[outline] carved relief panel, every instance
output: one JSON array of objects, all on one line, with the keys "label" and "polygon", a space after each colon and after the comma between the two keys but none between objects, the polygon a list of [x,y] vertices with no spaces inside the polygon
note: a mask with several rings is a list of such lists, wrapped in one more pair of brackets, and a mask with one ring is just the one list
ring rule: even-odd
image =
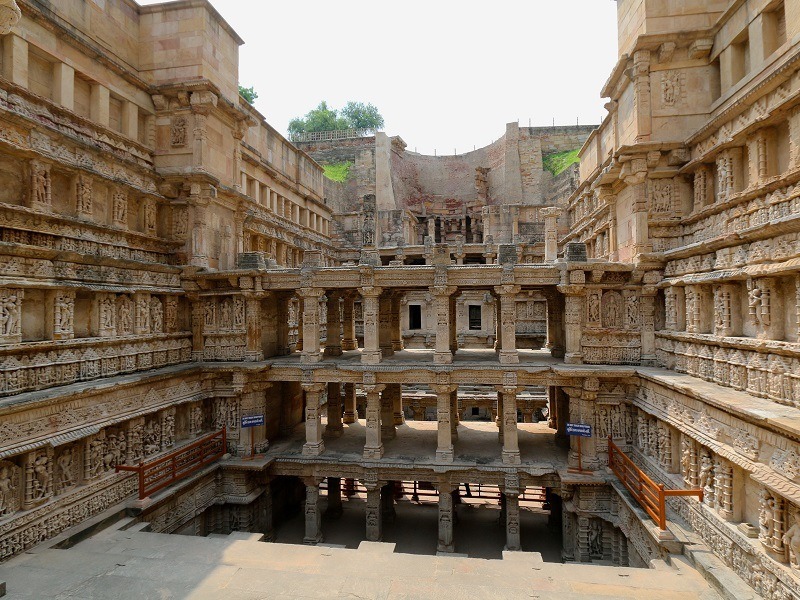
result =
[{"label": "carved relief panel", "polygon": [[22,471],[17,465],[9,461],[0,461],[0,519],[12,514],[21,509]]}]

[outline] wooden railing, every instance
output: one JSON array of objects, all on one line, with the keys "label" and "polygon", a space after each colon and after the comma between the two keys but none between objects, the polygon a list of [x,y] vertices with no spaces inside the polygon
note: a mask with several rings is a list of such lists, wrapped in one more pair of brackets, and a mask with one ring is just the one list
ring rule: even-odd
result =
[{"label": "wooden railing", "polygon": [[137,466],[117,465],[116,471],[128,471],[138,473],[139,481],[139,498],[143,499],[221,458],[227,451],[226,429],[223,429],[205,436],[188,445],[175,450],[166,455],[147,463],[142,462]]},{"label": "wooden railing", "polygon": [[666,490],[663,484],[657,484],[614,444],[609,436],[608,443],[609,467],[661,530],[666,530],[666,497],[681,496],[697,496],[702,503],[703,497],[703,489],[681,490]]}]

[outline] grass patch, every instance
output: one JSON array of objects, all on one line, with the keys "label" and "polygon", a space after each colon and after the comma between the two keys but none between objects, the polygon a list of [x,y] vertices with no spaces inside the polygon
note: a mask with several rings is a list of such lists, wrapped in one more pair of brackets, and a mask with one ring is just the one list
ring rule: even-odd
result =
[{"label": "grass patch", "polygon": [[346,162],[327,164],[322,165],[324,170],[324,174],[328,179],[339,182],[345,182],[348,178],[350,170],[353,165],[352,161],[346,161]]},{"label": "grass patch", "polygon": [[579,163],[579,156],[578,158],[579,149],[574,149],[574,150],[550,154],[543,157],[543,168],[548,171],[555,177],[559,175],[572,165]]}]

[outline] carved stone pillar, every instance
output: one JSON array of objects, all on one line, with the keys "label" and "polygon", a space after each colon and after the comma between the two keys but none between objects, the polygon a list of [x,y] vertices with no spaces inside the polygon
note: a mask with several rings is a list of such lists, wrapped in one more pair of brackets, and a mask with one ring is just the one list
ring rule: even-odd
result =
[{"label": "carved stone pillar", "polygon": [[399,351],[403,350],[403,343],[400,314],[402,305],[402,294],[395,293],[391,296],[390,331],[391,345],[393,351]]},{"label": "carved stone pillar", "polygon": [[350,424],[355,423],[357,418],[356,399],[356,393],[355,384],[351,383],[346,383],[344,386],[344,403],[343,424]]},{"label": "carved stone pillar", "polygon": [[342,352],[341,331],[342,325],[339,296],[338,294],[330,293],[327,296],[327,335],[324,353],[325,356],[341,356]]},{"label": "carved stone pillar", "polygon": [[402,390],[402,384],[396,384],[396,390],[393,397],[393,422],[395,426],[398,426],[404,424],[405,420],[403,409]]},{"label": "carved stone pillar", "polygon": [[645,142],[650,140],[652,126],[651,119],[650,50],[639,50],[634,53],[632,78],[634,89],[634,100],[636,119],[636,142]]},{"label": "carved stone pillar", "polygon": [[715,478],[716,502],[716,508],[721,517],[727,521],[734,521],[734,513],[733,468],[730,462],[723,458],[717,456],[715,462],[714,474]]},{"label": "carved stone pillar", "polygon": [[566,349],[564,362],[568,364],[582,364],[582,352],[581,341],[582,329],[583,299],[582,290],[576,286],[569,286],[565,293],[565,310],[564,317],[565,327]]},{"label": "carved stone pillar", "polygon": [[343,512],[342,499],[341,478],[328,477],[327,482],[328,502],[325,514],[334,519],[340,518]]},{"label": "carved stone pillar", "polygon": [[367,396],[366,417],[366,441],[363,454],[364,459],[380,459],[383,455],[383,446],[381,436],[380,418],[381,416],[381,393],[385,387],[384,385],[365,385],[364,388]]},{"label": "carved stone pillar", "polygon": [[441,483],[438,487],[438,537],[437,552],[448,553],[454,552],[454,541],[453,496],[453,490],[451,485]]},{"label": "carved stone pillar", "polygon": [[192,349],[192,360],[197,362],[203,360],[204,350],[204,337],[203,332],[206,313],[205,306],[205,301],[195,294],[188,296],[192,303],[191,308]]},{"label": "carved stone pillar", "polygon": [[457,386],[446,384],[434,384],[430,386],[437,395],[437,416],[438,430],[437,439],[436,462],[453,462],[454,454],[452,439],[451,422],[452,418],[451,411],[451,393],[457,390]]},{"label": "carved stone pillar", "polygon": [[540,210],[539,213],[540,218],[543,218],[545,223],[545,254],[544,258],[545,262],[552,262],[556,260],[557,256],[557,238],[558,234],[557,219],[561,213],[561,209],[556,207],[549,207]]},{"label": "carved stone pillar", "polygon": [[[59,290],[54,293],[53,300],[53,340],[59,340],[74,339],[74,316],[76,292],[73,290]],[[148,311],[148,322],[149,320],[149,309]]]},{"label": "carved stone pillar", "polygon": [[504,285],[495,287],[495,292],[499,295],[500,303],[500,335],[501,339],[500,364],[517,364],[519,361],[518,352],[516,348],[516,296],[520,290],[520,286],[508,285]]},{"label": "carved stone pillar", "polygon": [[392,334],[392,320],[391,316],[393,305],[391,295],[385,294],[379,298],[379,313],[378,317],[379,337],[379,346],[382,357],[388,357],[393,355]]},{"label": "carved stone pillar", "polygon": [[[632,315],[626,315],[626,320],[631,327],[637,323],[641,325],[641,365],[646,366],[653,366],[657,364],[655,341],[655,298],[658,290],[652,285],[642,285],[639,306],[635,305],[636,295],[626,297],[625,312],[632,311]],[[651,277],[653,272],[648,272],[645,277]],[[635,323],[631,322],[635,317]]]},{"label": "carved stone pillar", "polygon": [[354,299],[352,295],[348,294],[344,296],[343,305],[343,337],[341,346],[343,351],[356,350],[358,346],[355,330],[354,307]]},{"label": "carved stone pillar", "polygon": [[381,288],[372,287],[368,287],[361,290],[363,301],[362,309],[363,317],[364,345],[364,349],[362,353],[362,363],[367,364],[380,364],[382,356],[379,344],[379,299],[381,292]]},{"label": "carved stone pillar", "polygon": [[315,545],[321,542],[323,538],[321,528],[321,516],[319,504],[319,482],[315,480],[309,480],[305,482],[306,484],[306,496],[304,512],[305,516],[305,535],[303,540],[304,544]]},{"label": "carved stone pillar", "polygon": [[304,348],[303,335],[303,322],[304,302],[301,296],[297,302],[296,332],[296,336],[295,351],[302,352]]},{"label": "carved stone pillar", "polygon": [[547,347],[554,358],[563,358],[565,354],[565,338],[564,323],[563,319],[564,313],[564,302],[563,297],[558,294],[552,292],[547,294],[546,298],[547,304]]},{"label": "carved stone pillar", "polygon": [[326,427],[326,433],[337,437],[343,434],[342,411],[341,384],[338,382],[329,382],[327,385],[328,389],[327,416],[328,421]]},{"label": "carved stone pillar", "polygon": [[364,482],[367,488],[366,509],[366,540],[376,542],[381,541],[382,537],[381,493],[381,486],[375,482]]},{"label": "carved stone pillar", "polygon": [[519,503],[519,490],[513,490],[507,487],[504,492],[506,520],[506,543],[505,550],[512,551],[521,551],[520,528]]},{"label": "carved stone pillar", "polygon": [[3,317],[2,323],[0,323],[0,344],[13,344],[22,342],[22,302],[25,292],[21,289],[0,289],[0,313]]},{"label": "carved stone pillar", "polygon": [[394,422],[394,415],[395,397],[399,395],[399,384],[386,384],[386,385],[381,397],[381,427],[380,425],[382,440],[390,440],[396,438],[396,432]]},{"label": "carved stone pillar", "polygon": [[433,299],[434,310],[436,317],[436,335],[434,359],[434,363],[439,364],[451,364],[453,357],[450,340],[450,319],[455,317],[450,315],[450,310],[451,306],[450,297],[455,291],[455,287],[449,286],[434,286],[430,288]]},{"label": "carved stone pillar", "polygon": [[320,342],[319,301],[322,294],[322,290],[311,288],[302,288],[299,292],[303,300],[303,350],[301,358],[301,363],[315,363],[321,361]]},{"label": "carved stone pillar", "polygon": [[322,430],[320,410],[320,405],[321,395],[325,384],[319,383],[302,385],[305,394],[306,408],[306,443],[304,444],[302,452],[304,456],[317,456],[323,453],[325,448],[322,438]]},{"label": "carved stone pillar", "polygon": [[262,329],[261,296],[247,293],[246,297],[246,329],[247,333],[246,360],[251,362],[260,361],[264,359],[262,347]]},{"label": "carved stone pillar", "polygon": [[[517,404],[516,400],[517,392],[517,387],[513,385],[505,385],[496,387],[498,393],[498,405],[502,407],[503,435],[503,440],[502,459],[504,464],[521,464],[518,440],[517,415]],[[502,402],[499,398],[502,394]]]},{"label": "carved stone pillar", "polygon": [[460,423],[458,395],[457,389],[452,391],[450,395],[451,421],[451,430],[452,438],[454,441],[458,439],[458,426]]}]

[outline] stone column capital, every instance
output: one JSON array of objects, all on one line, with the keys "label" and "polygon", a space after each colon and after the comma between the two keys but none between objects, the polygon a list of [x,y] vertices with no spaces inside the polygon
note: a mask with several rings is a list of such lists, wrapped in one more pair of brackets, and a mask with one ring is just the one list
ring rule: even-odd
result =
[{"label": "stone column capital", "polygon": [[324,294],[324,290],[320,288],[308,287],[304,287],[297,290],[297,295],[304,300],[309,299],[315,299],[319,300]]},{"label": "stone column capital", "polygon": [[366,394],[374,394],[383,392],[387,386],[384,384],[370,384],[362,386]]},{"label": "stone column capital", "polygon": [[495,286],[494,291],[501,296],[514,296],[520,293],[522,287],[518,285],[508,284],[503,284],[505,285]]},{"label": "stone column capital", "polygon": [[457,286],[441,286],[435,285],[429,287],[429,291],[435,296],[450,296],[457,291]]},{"label": "stone column capital", "polygon": [[496,385],[495,388],[497,392],[505,394],[513,394],[515,395],[524,390],[524,386],[504,385]]},{"label": "stone column capital", "polygon": [[361,296],[364,297],[377,298],[383,291],[381,287],[372,286],[363,287],[359,288]]},{"label": "stone column capital", "polygon": [[430,384],[429,387],[438,395],[443,395],[450,394],[458,390],[458,384]]},{"label": "stone column capital", "polygon": [[302,383],[301,386],[305,393],[312,393],[321,394],[326,388],[327,384],[323,383]]}]

